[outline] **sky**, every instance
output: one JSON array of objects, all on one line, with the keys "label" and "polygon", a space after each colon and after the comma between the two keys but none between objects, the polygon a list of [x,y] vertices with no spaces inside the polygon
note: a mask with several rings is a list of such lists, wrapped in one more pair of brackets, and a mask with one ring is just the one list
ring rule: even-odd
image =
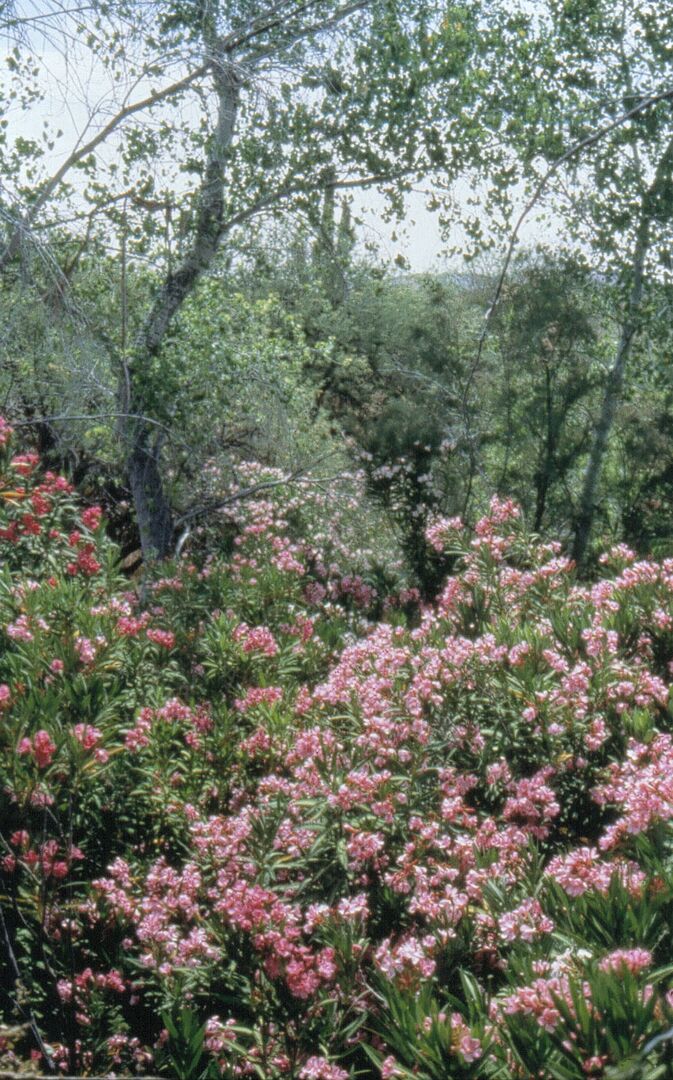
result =
[{"label": "sky", "polygon": [[[394,261],[399,254],[408,261],[410,270],[417,273],[445,269],[449,265],[453,268],[460,268],[460,256],[452,255],[450,249],[468,246],[464,232],[458,224],[452,229],[448,239],[442,236],[436,212],[427,209],[427,193],[413,192],[407,198],[406,218],[402,226],[395,226],[383,221],[384,199],[370,192],[361,200],[359,208],[365,223],[361,231],[361,239],[367,238],[378,244],[382,257]],[[553,246],[558,241],[561,224],[559,217],[549,213],[544,220],[539,212],[532,212],[519,232],[521,247],[533,247],[538,244]],[[484,235],[493,239],[495,246],[487,258],[494,263],[504,254],[510,234],[501,235],[486,226]],[[474,193],[470,185],[466,182],[455,185],[456,204],[460,210],[474,212],[473,206],[469,203]],[[515,219],[526,204],[526,196],[523,188],[516,188],[514,194]]]},{"label": "sky", "polygon": [[[118,107],[120,89],[101,66],[90,66],[73,53],[67,59],[60,50],[39,39],[34,42],[43,81],[47,88],[46,98],[29,111],[8,110],[9,135],[19,133],[26,138],[39,138],[46,119],[54,131],[60,128],[63,133],[54,150],[46,153],[43,164],[47,172],[53,172],[79,139],[87,139]],[[425,207],[431,191],[414,191],[407,198],[407,215],[402,225],[387,222],[384,215],[385,201],[374,191],[368,190],[354,195],[353,212],[364,220],[358,234],[361,245],[373,244],[382,260],[394,263],[403,259],[414,273],[459,266],[460,257],[448,255],[451,247],[459,248],[464,238],[458,225],[447,238],[442,236],[436,214]],[[521,243],[531,246],[540,242],[552,244],[558,234],[559,220],[553,218],[545,226],[533,213],[521,231]],[[474,194],[470,185],[464,182],[456,187],[456,201],[459,208],[467,211],[469,201]],[[497,261],[499,251],[504,251],[507,237],[497,235],[485,227],[486,236],[498,240],[491,259]],[[131,100],[144,96],[149,86],[141,83],[132,91]],[[96,125],[87,129],[92,101],[96,104]],[[40,11],[40,0],[27,0],[26,10]],[[525,192],[515,192],[515,203],[525,204]],[[114,143],[105,153],[114,155]]]}]

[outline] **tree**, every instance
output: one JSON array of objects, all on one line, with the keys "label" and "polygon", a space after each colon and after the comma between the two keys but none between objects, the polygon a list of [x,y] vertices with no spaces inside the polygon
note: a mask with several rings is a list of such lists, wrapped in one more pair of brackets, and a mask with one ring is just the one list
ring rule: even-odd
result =
[{"label": "tree", "polygon": [[572,553],[579,564],[584,563],[598,507],[600,482],[613,426],[635,342],[647,326],[647,294],[650,280],[667,278],[670,267],[669,252],[673,219],[673,92],[671,85],[673,58],[669,45],[673,28],[673,5],[614,3],[610,0],[550,0],[532,12],[525,13],[529,31],[527,45],[519,50],[509,72],[512,98],[510,134],[518,161],[517,171],[528,179],[537,204],[543,194],[563,220],[565,247],[575,252],[614,292],[620,323],[613,360],[605,374],[604,390],[578,500]]},{"label": "tree", "polygon": [[462,443],[459,407],[465,363],[473,341],[477,313],[466,290],[446,276],[418,275],[396,279],[370,266],[362,265],[352,270],[348,297],[333,310],[327,301],[322,310],[312,297],[303,314],[308,337],[331,342],[333,348],[322,350],[313,360],[310,373],[318,388],[318,398],[351,448],[356,461],[366,474],[368,492],[392,520],[409,568],[427,596],[433,595],[447,566],[426,543],[425,528],[432,513],[458,514],[463,508],[470,477],[468,456]]},{"label": "tree", "polygon": [[[163,484],[161,460],[172,405],[154,395],[173,321],[202,275],[214,266],[232,236],[260,215],[313,207],[326,191],[335,193],[373,184],[381,187],[399,211],[403,187],[438,166],[451,173],[462,167],[477,143],[474,130],[458,134],[455,121],[478,88],[465,74],[469,59],[484,46],[475,33],[456,32],[452,10],[445,14],[432,0],[353,0],[283,0],[270,6],[245,0],[201,0],[151,5],[156,24],[152,34],[144,22],[133,71],[150,92],[127,100],[90,139],[81,141],[53,175],[25,189],[23,211],[12,215],[0,264],[6,272],[16,265],[21,241],[49,218],[58,222],[72,176],[84,171],[85,181],[80,195],[96,213],[125,228],[127,257],[148,252],[158,270],[153,299],[147,311],[128,320],[136,329],[125,343],[111,342],[111,358],[118,371],[118,427],[144,554],[166,555],[171,549],[174,516]],[[195,99],[201,114],[186,127],[178,125],[168,105]],[[156,175],[162,156],[183,152],[181,187],[175,174]],[[178,77],[167,83],[158,51],[181,60]],[[110,139],[118,139],[118,160],[110,162],[102,152]],[[139,123],[152,118],[155,129]],[[99,40],[98,55],[108,56]],[[461,6],[465,22],[471,9]]]},{"label": "tree", "polygon": [[572,261],[559,261],[547,252],[520,259],[508,282],[495,322],[496,337],[491,365],[494,392],[488,406],[491,420],[484,447],[485,466],[495,489],[514,498],[526,509],[533,532],[540,533],[552,523],[555,531],[572,528],[572,492],[578,460],[586,450],[591,434],[586,415],[599,379],[605,336],[600,317],[600,286]]},{"label": "tree", "polygon": [[645,182],[641,195],[631,263],[626,269],[625,278],[630,281],[630,289],[624,305],[623,320],[615,359],[607,378],[599,417],[585,473],[573,546],[573,556],[579,565],[585,558],[594,518],[598,488],[609,439],[625,381],[627,366],[635,339],[644,318],[643,301],[646,285],[645,277],[647,261],[655,241],[656,225],[667,227],[673,224],[673,137],[663,151],[656,165],[654,176],[650,183]]}]

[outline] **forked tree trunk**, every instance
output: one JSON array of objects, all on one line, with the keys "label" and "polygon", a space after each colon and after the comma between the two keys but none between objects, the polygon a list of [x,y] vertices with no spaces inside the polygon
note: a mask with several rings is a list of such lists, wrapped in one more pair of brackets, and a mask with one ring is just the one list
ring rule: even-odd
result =
[{"label": "forked tree trunk", "polygon": [[199,206],[193,243],[178,268],[166,278],[154,301],[120,382],[120,411],[130,418],[123,423],[121,433],[126,443],[126,470],[134,504],[144,561],[163,559],[171,554],[174,529],[173,514],[162,479],[160,462],[162,441],[154,439],[151,423],[139,418],[147,412],[143,383],[144,372],[159,354],[172,319],[193,290],[201,276],[213,262],[223,233],[224,211],[224,182],[227,153],[233,138],[242,83],[232,64],[216,55],[212,68],[218,103],[217,122],[212,133],[203,183],[199,195]]}]

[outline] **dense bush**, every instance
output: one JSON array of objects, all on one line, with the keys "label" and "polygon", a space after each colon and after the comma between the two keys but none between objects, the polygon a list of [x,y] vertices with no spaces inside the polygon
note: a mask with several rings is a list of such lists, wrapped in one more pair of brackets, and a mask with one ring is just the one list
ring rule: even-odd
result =
[{"label": "dense bush", "polygon": [[353,1078],[668,1076],[673,1005],[670,928],[673,915],[673,741],[668,700],[673,654],[673,562],[638,562],[623,546],[608,553],[599,582],[579,585],[557,547],[528,539],[514,503],[496,500],[470,535],[457,520],[436,519],[426,533],[431,547],[458,560],[434,606],[418,607],[416,594],[374,583],[367,553],[348,550],[327,496],[274,489],[230,512],[231,554],[182,561],[148,582],[144,603],[120,576],[96,507],[78,507],[66,482],[14,450],[5,424],[0,427],[0,654],[3,992],[3,1021],[19,1033],[3,1035],[1,1065],[14,1068],[31,1054],[36,1068],[100,1074],[345,1080]]}]

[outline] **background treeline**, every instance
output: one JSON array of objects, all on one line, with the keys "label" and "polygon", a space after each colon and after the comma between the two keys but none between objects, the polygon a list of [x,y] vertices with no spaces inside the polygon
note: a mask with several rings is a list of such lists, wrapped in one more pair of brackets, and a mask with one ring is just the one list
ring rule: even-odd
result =
[{"label": "background treeline", "polygon": [[[67,471],[85,496],[102,500],[123,551],[163,558],[195,542],[235,492],[240,462],[251,460],[335,489],[356,470],[365,478],[368,504],[361,509],[363,543],[380,536],[382,568],[401,557],[409,579],[430,595],[445,569],[423,540],[424,526],[437,514],[476,520],[493,493],[516,498],[534,532],[559,538],[587,571],[595,551],[616,539],[659,556],[673,552],[673,469],[669,254],[673,217],[672,5],[544,0],[531,5],[366,0],[360,3],[172,2],[91,4],[72,13],[63,5],[4,3],[0,25],[6,50],[5,121],[0,140],[3,195],[0,204],[0,408],[53,467]],[[426,183],[438,223],[465,269],[420,275],[379,262],[362,248],[353,191],[377,189],[393,218],[403,218],[405,193]],[[77,85],[81,137],[55,130],[53,96],[39,57],[57,54],[67,67],[85,58],[96,76]],[[515,209],[552,212],[559,242],[517,255]],[[476,197],[467,207],[452,200],[456,180],[471,182]],[[114,89],[99,97],[103,71]]]},{"label": "background treeline", "polygon": [[[442,571],[424,542],[424,527],[435,514],[476,519],[494,492],[518,500],[533,531],[572,543],[584,475],[617,334],[615,287],[576,261],[543,251],[532,251],[515,261],[476,371],[476,346],[496,280],[488,271],[417,274],[394,272],[365,259],[329,264],[309,233],[291,238],[268,236],[198,287],[174,324],[165,359],[147,382],[153,417],[170,433],[163,452],[170,499],[176,507],[188,506],[198,491],[204,505],[236,477],[236,464],[250,459],[292,474],[316,476],[335,489],[353,469],[364,472],[371,513],[405,556],[408,571],[428,589]],[[89,325],[114,336],[120,318],[119,263],[103,254],[84,261],[71,292],[85,318],[75,319],[48,296],[36,307],[21,281],[5,291],[6,332],[2,387],[6,410],[34,421],[27,430],[54,467],[66,467],[85,494],[104,500],[120,537],[130,548],[137,543],[114,420],[104,415],[114,388],[104,362],[92,365],[97,346]],[[618,540],[660,556],[673,552],[673,373],[668,357],[670,328],[664,313],[660,324],[640,340],[611,434],[595,522],[595,547]],[[133,299],[152,290],[152,273],[132,270],[125,286]],[[665,314],[671,297],[663,285],[653,300]],[[38,420],[71,414],[82,421]]]}]

